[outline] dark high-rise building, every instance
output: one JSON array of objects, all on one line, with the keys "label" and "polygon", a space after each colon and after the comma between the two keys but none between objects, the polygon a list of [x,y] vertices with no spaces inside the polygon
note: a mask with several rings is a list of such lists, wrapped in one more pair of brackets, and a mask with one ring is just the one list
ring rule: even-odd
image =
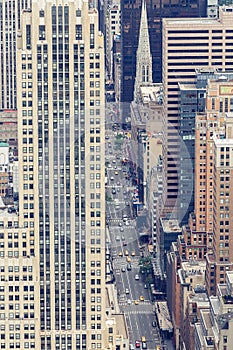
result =
[{"label": "dark high-rise building", "polygon": [[[171,17],[171,18],[188,17],[204,17],[206,13],[206,0],[145,0],[147,7],[148,23],[150,39],[150,44],[153,63],[153,82],[161,82],[162,72],[162,18]],[[138,40],[141,11],[142,0],[121,0],[121,9],[122,13],[121,17],[122,25],[122,102],[129,102],[133,100],[134,82],[136,71],[136,52],[138,45]]]}]

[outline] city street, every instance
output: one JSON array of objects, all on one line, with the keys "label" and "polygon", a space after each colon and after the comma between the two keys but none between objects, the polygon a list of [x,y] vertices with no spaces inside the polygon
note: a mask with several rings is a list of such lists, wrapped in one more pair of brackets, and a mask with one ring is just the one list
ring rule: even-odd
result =
[{"label": "city street", "polygon": [[[125,313],[127,321],[130,339],[130,343],[136,348],[155,350],[156,345],[160,345],[160,338],[158,328],[154,326],[156,321],[153,308],[153,304],[150,299],[149,291],[148,287],[139,272],[139,266],[140,254],[138,236],[136,229],[136,221],[133,216],[132,205],[133,188],[130,177],[128,177],[129,170],[127,165],[122,165],[122,157],[127,157],[127,155],[117,149],[115,142],[118,133],[111,132],[111,128],[106,134],[106,220],[109,230],[110,247],[112,263],[120,310]],[[136,347],[136,341],[140,342]],[[142,337],[146,337],[142,341]]]}]

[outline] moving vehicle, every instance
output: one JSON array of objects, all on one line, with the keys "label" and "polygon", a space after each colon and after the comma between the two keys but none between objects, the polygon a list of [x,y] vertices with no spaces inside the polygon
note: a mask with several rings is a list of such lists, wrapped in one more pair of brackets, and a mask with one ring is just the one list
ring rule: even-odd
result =
[{"label": "moving vehicle", "polygon": [[137,273],[135,276],[135,280],[139,280],[139,275]]},{"label": "moving vehicle", "polygon": [[126,256],[130,255],[129,254],[128,250],[125,250],[125,254],[124,252],[125,256]]},{"label": "moving vehicle", "polygon": [[134,250],[131,252],[132,257],[133,256],[135,256],[135,254],[136,254]]},{"label": "moving vehicle", "polygon": [[135,341],[135,346],[136,348],[140,348],[140,341],[135,340],[137,341]]},{"label": "moving vehicle", "polygon": [[125,294],[129,294],[129,289],[127,287],[125,290]]},{"label": "moving vehicle", "polygon": [[132,268],[131,264],[129,262],[127,265],[127,269],[129,272]]},{"label": "moving vehicle", "polygon": [[144,301],[144,296],[140,296],[139,300],[140,298],[140,301]]},{"label": "moving vehicle", "polygon": [[136,299],[134,302],[135,305],[138,305],[139,303],[138,299],[137,301]]},{"label": "moving vehicle", "polygon": [[141,339],[142,342],[146,342],[146,340],[145,336],[142,336]]}]

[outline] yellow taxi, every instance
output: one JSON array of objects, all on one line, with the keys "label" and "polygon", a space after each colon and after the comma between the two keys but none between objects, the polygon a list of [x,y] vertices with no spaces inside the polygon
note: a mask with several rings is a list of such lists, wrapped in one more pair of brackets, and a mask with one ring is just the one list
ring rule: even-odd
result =
[{"label": "yellow taxi", "polygon": [[132,251],[131,254],[131,256],[135,256],[135,251]]},{"label": "yellow taxi", "polygon": [[125,250],[124,254],[126,255],[124,256],[128,256],[129,254],[128,250]]},{"label": "yellow taxi", "polygon": [[137,305],[139,304],[139,301],[138,300],[134,300],[134,304]]},{"label": "yellow taxi", "polygon": [[140,296],[139,300],[142,301],[144,301],[144,296]]},{"label": "yellow taxi", "polygon": [[118,254],[118,256],[122,257],[123,255],[124,254],[120,251]]},{"label": "yellow taxi", "polygon": [[131,258],[128,256],[127,255],[127,259],[126,259],[129,264],[131,262]]},{"label": "yellow taxi", "polygon": [[118,171],[115,171],[115,175],[118,175]]}]

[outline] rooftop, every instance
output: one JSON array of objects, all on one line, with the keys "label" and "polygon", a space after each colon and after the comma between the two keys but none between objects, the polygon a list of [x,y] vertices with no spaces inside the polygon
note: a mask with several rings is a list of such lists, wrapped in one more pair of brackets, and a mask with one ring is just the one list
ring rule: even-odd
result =
[{"label": "rooftop", "polygon": [[188,297],[190,300],[192,302],[197,304],[198,308],[208,308],[209,306],[209,300],[206,292],[201,292],[203,293],[194,293],[189,295]]},{"label": "rooftop", "polygon": [[8,212],[8,208],[6,208],[0,207],[0,219],[5,218],[10,218],[14,221],[17,221],[18,220],[18,216],[16,212],[12,213],[13,212]]},{"label": "rooftop", "polygon": [[181,226],[180,228],[178,220],[174,219],[170,219],[162,218],[160,219],[162,227],[162,228],[165,233],[174,232],[181,232]]},{"label": "rooftop", "polygon": [[206,18],[167,18],[163,18],[163,22],[168,24],[175,25],[183,25],[184,27],[184,31],[187,29],[193,29],[193,23],[195,23],[195,25],[204,25],[208,24],[209,25],[213,25],[213,26],[217,24],[219,25],[219,22],[215,19],[211,19],[206,17]]},{"label": "rooftop", "polygon": [[162,84],[160,83],[156,83],[156,84],[145,86],[141,86],[140,89],[140,93],[142,100],[143,103],[153,102],[159,104],[161,104],[162,90]]},{"label": "rooftop", "polygon": [[179,89],[182,90],[193,90],[197,89],[196,84],[192,83],[187,84],[185,83],[178,83]]},{"label": "rooftop", "polygon": [[168,331],[172,332],[173,330],[173,326],[171,321],[169,312],[168,308],[167,303],[166,301],[162,301],[160,302],[156,302],[155,305],[155,310],[158,320],[159,328],[163,331]]},{"label": "rooftop", "polygon": [[205,273],[206,269],[206,261],[202,260],[191,260],[186,262],[182,262],[182,268],[185,272],[189,273],[194,272],[198,274],[200,274]]},{"label": "rooftop", "polygon": [[9,147],[9,144],[5,142],[1,142],[0,140],[0,147]]},{"label": "rooftop", "polygon": [[126,321],[125,316],[126,315],[122,314],[118,313],[120,314],[113,314],[114,319],[115,317],[116,323],[116,333],[122,335],[124,339],[127,339],[128,337]]},{"label": "rooftop", "polygon": [[[228,24],[229,24],[229,20],[232,26],[232,19],[233,7],[231,6],[221,6],[219,12],[219,18],[214,18],[212,19],[207,17],[205,18],[167,18],[163,19],[163,23],[171,25],[176,25],[176,26],[180,25],[183,27],[184,31],[187,30],[193,29],[193,24],[195,23],[196,28],[198,26],[208,25],[210,29],[215,26],[219,27],[219,26],[225,22],[224,19],[226,19]],[[198,35],[202,35],[199,32]],[[198,38],[195,39],[198,40]]]}]

